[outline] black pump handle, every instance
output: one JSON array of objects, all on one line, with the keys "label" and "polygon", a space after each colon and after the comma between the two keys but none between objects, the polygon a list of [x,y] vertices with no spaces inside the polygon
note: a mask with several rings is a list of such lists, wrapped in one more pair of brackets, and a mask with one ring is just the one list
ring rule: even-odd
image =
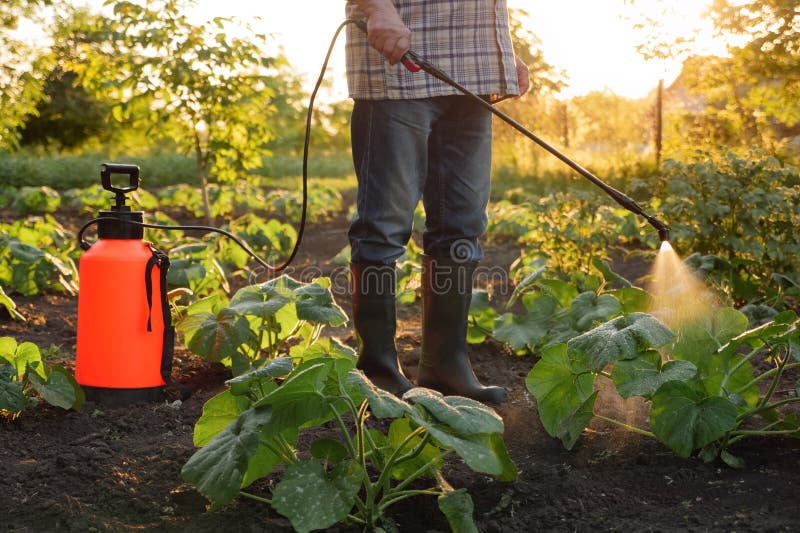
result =
[{"label": "black pump handle", "polygon": [[[139,184],[139,179],[140,171],[139,166],[132,164],[105,163],[101,165],[101,182],[104,189],[118,194],[122,194],[136,190]],[[125,187],[116,187],[112,186],[111,179],[111,174],[125,174],[129,176],[129,186]]]}]

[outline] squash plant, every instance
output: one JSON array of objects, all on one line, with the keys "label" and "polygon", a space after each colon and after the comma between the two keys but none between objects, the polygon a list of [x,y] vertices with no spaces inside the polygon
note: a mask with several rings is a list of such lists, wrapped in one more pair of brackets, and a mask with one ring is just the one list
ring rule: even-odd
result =
[{"label": "squash plant", "polygon": [[[241,496],[265,503],[290,520],[296,531],[303,532],[329,527],[339,522],[361,525],[370,531],[387,522],[385,514],[393,504],[417,495],[436,497],[440,508],[455,532],[477,532],[472,519],[472,500],[466,491],[453,489],[441,474],[446,457],[456,454],[473,470],[511,481],[517,473],[502,441],[503,423],[493,410],[475,401],[459,397],[444,397],[435,391],[419,388],[410,390],[400,399],[375,387],[354,366],[354,357],[314,352],[293,370],[291,357],[274,359],[263,367],[228,381],[229,389],[208,401],[195,428],[194,443],[201,447],[182,468],[182,476],[219,507]],[[253,482],[273,473],[280,477],[268,498],[247,489]],[[332,421],[337,440],[318,430],[306,451],[297,450],[300,434],[328,425]]]},{"label": "squash plant", "polygon": [[[652,316],[642,313],[620,316],[566,342],[549,346],[528,375],[525,385],[537,400],[539,415],[545,429],[550,435],[561,439],[566,448],[571,449],[591,420],[595,418],[661,441],[682,458],[697,452],[705,461],[720,458],[732,467],[743,463],[731,451],[731,447],[743,439],[755,436],[786,435],[800,437],[800,417],[795,413],[785,411],[785,407],[798,402],[798,383],[790,383],[791,391],[784,390],[790,370],[800,367],[800,338],[797,315],[792,311],[777,314],[768,322],[749,330],[747,316],[732,308],[722,308],[674,333]],[[649,408],[649,429],[636,427],[605,416],[595,404],[599,379],[609,379],[623,399],[638,396],[645,399]]]},{"label": "squash plant", "polygon": [[[176,327],[184,336],[186,345],[190,351],[211,361],[220,362],[230,367],[234,375],[240,375],[260,366],[287,351],[300,361],[306,352],[319,341],[322,329],[325,325],[338,326],[346,322],[347,316],[332,298],[329,278],[319,278],[311,283],[304,283],[287,276],[282,276],[267,282],[238,289],[230,301],[219,293],[200,300],[179,311],[182,315]],[[329,349],[339,353],[349,354],[353,351],[331,338],[322,343]]]},{"label": "squash plant", "polygon": [[24,410],[37,404],[39,396],[49,404],[66,409],[80,409],[85,400],[83,391],[70,372],[59,366],[45,364],[37,345],[30,342],[18,343],[13,337],[0,337],[0,416],[15,418]]}]

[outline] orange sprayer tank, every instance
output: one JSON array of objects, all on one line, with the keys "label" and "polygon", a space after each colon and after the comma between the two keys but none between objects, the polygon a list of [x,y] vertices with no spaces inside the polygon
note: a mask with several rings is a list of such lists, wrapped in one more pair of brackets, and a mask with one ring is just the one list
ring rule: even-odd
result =
[{"label": "orange sprayer tank", "polygon": [[[80,258],[79,272],[80,278],[75,375],[77,381],[85,390],[88,398],[101,403],[120,405],[141,401],[159,401],[164,397],[165,377],[169,380],[168,372],[162,375],[162,369],[171,367],[172,345],[172,328],[162,292],[166,290],[164,282],[168,265],[166,257],[143,240],[143,228],[123,221],[142,222],[142,214],[125,205],[125,193],[137,189],[139,170],[135,165],[106,164],[102,166],[101,176],[104,188],[116,193],[116,205],[109,211],[101,211],[98,226],[98,238]],[[129,174],[130,186],[121,188],[111,187],[111,173]]]}]

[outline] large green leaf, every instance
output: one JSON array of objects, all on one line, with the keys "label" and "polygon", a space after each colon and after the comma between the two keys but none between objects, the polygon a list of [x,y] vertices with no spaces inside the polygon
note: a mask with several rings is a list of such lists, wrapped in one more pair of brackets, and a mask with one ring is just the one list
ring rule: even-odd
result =
[{"label": "large green leaf", "polygon": [[506,313],[496,319],[493,336],[498,340],[506,343],[516,350],[534,346],[547,335],[549,328],[549,321],[555,313],[557,303],[554,298],[544,295],[537,295],[531,302],[527,313],[521,316],[510,313]]},{"label": "large green leaf", "polygon": [[42,397],[49,404],[66,409],[72,408],[77,402],[78,398],[72,384],[64,372],[50,372],[46,379],[44,379],[34,372],[30,372],[29,377],[30,381],[34,388]]},{"label": "large green leaf", "polygon": [[6,360],[14,367],[17,377],[22,378],[30,369],[43,379],[46,379],[47,376],[38,346],[31,342],[25,342],[19,343],[11,337],[2,337],[0,340],[0,358]]},{"label": "large green leaf", "polygon": [[290,347],[290,354],[292,359],[306,361],[317,358],[324,357],[341,358],[355,360],[357,356],[356,352],[350,347],[342,343],[339,339],[331,337],[323,337],[309,346],[305,346],[301,344]]},{"label": "large green leaf", "polygon": [[243,343],[249,343],[253,338],[248,321],[228,309],[224,309],[217,314],[203,313],[189,316],[179,323],[178,328],[185,336],[187,347],[193,352],[214,362],[218,362],[233,355]]},{"label": "large green leaf", "polygon": [[[274,450],[280,448],[276,444],[274,436],[262,426],[258,447],[248,461],[247,469],[243,478],[241,487],[243,488],[268,475],[282,462],[282,458],[277,455]],[[291,446],[296,446],[298,439],[299,431],[295,428],[288,428],[281,433],[281,438]]]},{"label": "large green leaf", "polygon": [[261,285],[259,286],[249,286],[238,290],[232,299],[229,308],[237,314],[242,316],[249,315],[264,318],[275,315],[282,307],[291,302],[291,299],[279,294],[271,288]]},{"label": "large green leaf", "polygon": [[282,385],[259,400],[255,405],[259,406],[268,405],[278,406],[322,394],[328,375],[333,366],[333,361],[318,359],[307,365],[299,367],[286,379]]},{"label": "large green leaf", "polygon": [[360,370],[352,370],[348,376],[348,383],[355,385],[361,392],[366,399],[373,415],[377,418],[399,418],[411,410],[411,406],[407,403],[388,392],[375,386]]},{"label": "large green leaf", "polygon": [[453,434],[451,428],[447,424],[429,420],[416,411],[412,411],[411,416],[415,422],[426,429],[433,438],[443,447],[453,449],[472,470],[497,476],[503,481],[511,481],[517,478],[517,471],[506,450],[502,437],[499,433],[479,434],[463,437]]},{"label": "large green leaf", "polygon": [[629,314],[637,312],[647,312],[651,304],[651,298],[649,294],[642,289],[635,287],[631,287],[608,291],[608,293],[616,298],[622,306],[621,310],[623,314]]},{"label": "large green leaf", "polygon": [[576,424],[583,420],[583,411],[589,403],[593,403],[594,393],[593,388],[594,376],[569,355],[567,345],[559,344],[545,349],[540,360],[533,368],[526,378],[526,386],[536,399],[538,412],[542,424],[549,435],[560,438],[569,449],[575,442]]},{"label": "large green leaf", "polygon": [[270,413],[268,409],[251,409],[244,412],[213,438],[207,445],[196,452],[182,468],[181,473],[185,480],[195,485],[198,491],[207,496],[217,507],[226,504],[236,497],[242,485],[249,461],[258,448],[260,435],[260,426],[269,421]]},{"label": "large green leaf", "polygon": [[21,383],[16,380],[16,372],[10,364],[4,363],[0,363],[0,411],[7,411],[11,413],[17,413],[27,408],[28,402],[22,391]]},{"label": "large green leaf", "polygon": [[543,292],[555,298],[558,302],[560,307],[568,309],[573,301],[577,298],[579,294],[577,288],[573,285],[565,281],[552,279],[542,279],[537,282],[537,284]]},{"label": "large green leaf", "polygon": [[698,360],[708,357],[735,337],[745,332],[748,324],[747,316],[732,308],[723,308],[716,311],[713,315],[700,317],[697,322],[683,328],[678,332],[669,350],[675,357],[688,360],[697,363]]},{"label": "large green leaf", "polygon": [[347,463],[339,464],[329,475],[320,463],[313,461],[304,461],[288,467],[282,479],[276,486],[273,492],[272,504],[276,511],[288,518],[298,533],[306,533],[313,530],[327,528],[345,519],[352,508],[361,485],[358,465]]},{"label": "large green leaf", "polygon": [[571,450],[579,438],[590,422],[594,415],[593,409],[598,395],[598,391],[594,391],[590,396],[567,412],[560,420],[556,429],[555,434],[562,442],[566,449]]},{"label": "large green leaf", "polygon": [[650,421],[653,433],[677,454],[682,457],[688,457],[694,449],[698,449],[720,438],[736,427],[737,410],[735,405],[725,398],[714,396],[709,396],[685,383],[674,381],[666,382],[653,396],[652,405],[650,412]]},{"label": "large green leaf", "polygon": [[632,396],[642,396],[649,399],[666,381],[687,381],[693,378],[697,373],[697,367],[691,362],[682,360],[668,361],[662,366],[660,353],[653,351],[632,360],[617,361],[612,372],[612,378],[620,395],[626,399]]},{"label": "large green leaf", "polygon": [[493,409],[477,401],[463,397],[455,396],[444,396],[439,392],[429,389],[418,387],[410,390],[404,394],[403,399],[411,403],[424,407],[434,418],[450,427],[456,434],[466,437],[473,435],[488,433],[503,433],[504,428],[502,420]]},{"label": "large green leaf", "polygon": [[0,306],[4,307],[13,320],[24,321],[26,320],[25,317],[16,310],[16,304],[4,291],[2,286],[0,286]]},{"label": "large green leaf", "polygon": [[281,357],[268,361],[263,367],[238,376],[226,381],[232,393],[236,395],[246,394],[251,391],[251,387],[259,387],[259,392],[263,395],[275,388],[271,381],[275,378],[280,378],[289,374],[293,368],[292,359],[289,357]]},{"label": "large green leaf", "polygon": [[342,325],[347,322],[347,316],[341,308],[334,302],[330,289],[317,283],[311,283],[295,291],[296,299],[297,315],[299,319],[318,324],[327,324],[334,327]]},{"label": "large green leaf", "polygon": [[588,291],[580,294],[573,301],[570,308],[569,315],[573,320],[576,328],[580,331],[584,331],[590,328],[597,322],[601,322],[607,320],[621,311],[621,305],[615,297],[609,294],[602,294],[598,295],[592,291]]},{"label": "large green leaf", "polygon": [[[441,451],[435,446],[429,443],[423,446],[419,454],[402,462],[396,464],[392,469],[391,473],[393,478],[402,480],[407,478],[418,472],[418,470],[427,464],[433,462],[436,467],[441,468],[442,461],[437,459]],[[409,436],[413,431],[416,426],[412,425],[412,421],[408,418],[398,418],[393,421],[389,427],[388,442],[391,446],[391,450],[387,450],[387,455],[397,449]],[[403,453],[408,453],[422,442],[422,437],[418,435],[409,439],[410,440],[403,449]],[[426,471],[423,475],[430,475]]]},{"label": "large green leaf", "polygon": [[207,444],[219,433],[249,407],[250,403],[246,398],[234,395],[230,390],[226,390],[207,401],[203,406],[203,411],[201,417],[194,426],[193,442],[195,446],[201,447]]},{"label": "large green leaf", "polygon": [[632,283],[628,280],[614,272],[609,262],[594,255],[591,260],[592,264],[603,276],[606,281],[619,284],[623,288],[632,288]]},{"label": "large green leaf", "polygon": [[592,372],[597,372],[603,369],[608,363],[620,360],[637,358],[644,350],[661,347],[671,340],[673,335],[667,327],[650,315],[641,313],[634,313],[630,315],[615,318],[579,336],[572,339],[568,342],[570,350],[579,353],[582,361]]},{"label": "large green leaf", "polygon": [[479,533],[473,519],[474,506],[470,494],[464,489],[457,490],[448,492],[440,496],[437,501],[440,509],[447,519],[453,533]]}]

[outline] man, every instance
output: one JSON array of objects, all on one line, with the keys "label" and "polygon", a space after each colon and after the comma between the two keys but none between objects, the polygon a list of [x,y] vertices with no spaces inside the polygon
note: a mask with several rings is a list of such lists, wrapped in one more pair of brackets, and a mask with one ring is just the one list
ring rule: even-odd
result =
[{"label": "man", "polygon": [[353,285],[353,319],[360,350],[357,365],[377,386],[399,395],[413,386],[399,367],[395,342],[395,261],[403,252],[411,235],[414,210],[421,197],[427,218],[423,238],[423,277],[422,346],[417,385],[496,404],[506,399],[506,392],[502,387],[482,385],[475,376],[468,358],[466,336],[473,274],[483,252],[477,241],[487,227],[486,209],[490,191],[491,113],[430,75],[409,72],[398,62],[410,48],[470,90],[491,101],[505,96],[522,94],[528,89],[528,71],[514,56],[509,32],[505,0],[347,0],[347,18],[366,20],[367,34],[351,24],[348,28],[347,59],[348,87],[354,102],[351,125],[353,158],[358,182],[357,213],[349,231]]}]

